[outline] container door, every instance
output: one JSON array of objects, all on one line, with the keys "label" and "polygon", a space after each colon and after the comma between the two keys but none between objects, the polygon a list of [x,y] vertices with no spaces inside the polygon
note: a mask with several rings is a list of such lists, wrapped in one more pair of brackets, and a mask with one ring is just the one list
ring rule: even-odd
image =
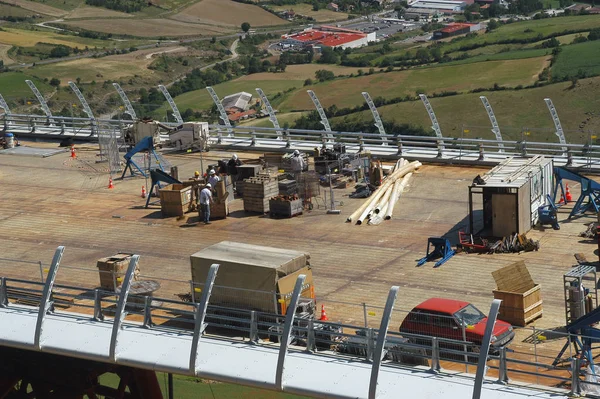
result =
[{"label": "container door", "polygon": [[517,220],[517,206],[516,195],[510,194],[492,194],[492,206],[493,216],[492,235],[496,237],[504,237],[518,231]]}]

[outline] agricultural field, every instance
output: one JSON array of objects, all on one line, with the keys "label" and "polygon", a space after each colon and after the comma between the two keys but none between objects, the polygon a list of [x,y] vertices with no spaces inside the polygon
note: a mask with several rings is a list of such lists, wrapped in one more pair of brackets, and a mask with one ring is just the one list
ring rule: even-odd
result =
[{"label": "agricultural field", "polygon": [[3,3],[0,3],[0,16],[5,17],[24,17],[24,18],[33,16],[35,13],[29,10],[15,6]]},{"label": "agricultural field", "polygon": [[600,75],[600,41],[589,41],[562,47],[551,70],[554,77],[565,76],[575,76],[577,75],[586,76]]},{"label": "agricultural field", "polygon": [[8,102],[21,98],[34,98],[33,94],[25,82],[25,80],[32,80],[38,88],[43,93],[52,91],[52,88],[41,80],[20,72],[5,72],[0,74],[0,92],[6,100]]},{"label": "agricultural field", "polygon": [[288,22],[254,5],[235,2],[231,0],[202,0],[170,18],[179,21],[205,24],[210,25],[228,25],[239,29],[240,25],[244,22],[248,22],[252,27],[279,25],[287,24]]},{"label": "agricultural field", "polygon": [[8,52],[12,47],[13,46],[2,44],[0,44],[0,60],[4,62],[4,65],[9,65],[15,62],[12,60],[8,54]]},{"label": "agricultural field", "polygon": [[111,10],[105,8],[88,6],[81,6],[69,12],[69,14],[65,16],[65,19],[71,19],[94,18],[130,18],[134,16],[127,13]]},{"label": "agricultural field", "polygon": [[26,10],[55,17],[59,17],[65,15],[67,12],[60,7],[55,7],[52,5],[46,4],[49,2],[37,2],[26,0],[4,0],[1,2],[8,4],[17,6]]},{"label": "agricultural field", "polygon": [[[548,56],[527,59],[494,61],[460,65],[450,65],[421,68],[385,73],[380,73],[348,79],[339,79],[306,87],[315,91],[324,107],[328,107],[334,104],[339,108],[356,106],[364,102],[361,91],[368,90],[373,97],[381,96],[387,98],[409,95],[413,95],[417,92],[428,93],[448,91],[466,91],[482,87],[490,87],[496,84],[503,86],[529,85],[535,81],[538,75],[548,63]],[[301,91],[289,96],[281,105],[282,111],[312,109],[312,104],[309,98]]]},{"label": "agricultural field", "polygon": [[[307,112],[293,112],[289,113],[277,113],[277,118],[281,127],[283,127],[287,124],[290,126],[292,126],[295,120],[302,116],[307,114]],[[245,126],[262,127],[272,128],[273,125],[267,116],[266,118],[254,119],[249,119],[248,121],[240,123],[241,126]]]},{"label": "agricultural field", "polygon": [[10,45],[25,47],[30,47],[34,46],[38,43],[44,43],[74,47],[84,48],[85,46],[102,48],[105,47],[114,47],[116,44],[118,48],[131,46],[130,42],[122,42],[93,39],[70,35],[65,35],[55,31],[37,30],[36,31],[11,28],[3,28],[0,38],[0,43]]},{"label": "agricultural field", "polygon": [[62,25],[73,26],[97,32],[110,33],[121,35],[129,35],[139,37],[159,37],[163,36],[167,37],[188,36],[217,36],[232,33],[232,29],[213,25],[186,23],[178,21],[166,19],[137,19],[133,20],[127,19],[92,19],[88,20],[83,20],[62,22]]},{"label": "agricultural field", "polygon": [[131,53],[104,57],[100,59],[86,58],[63,62],[37,66],[32,72],[41,79],[45,78],[49,79],[56,78],[60,79],[64,85],[69,81],[75,81],[78,77],[83,83],[88,83],[92,81],[101,82],[107,80],[116,80],[127,79],[134,76],[147,77],[156,73],[148,68],[153,59],[153,54],[166,53],[173,54],[184,52],[188,49],[184,47],[164,47],[166,48],[141,50]]},{"label": "agricultural field", "polygon": [[298,80],[315,79],[315,72],[318,70],[325,70],[332,71],[337,76],[355,74],[362,68],[339,66],[340,65],[318,64],[301,64],[299,65],[288,65],[285,72],[271,73],[265,72],[248,75],[242,78],[243,79],[249,81],[255,80],[259,81],[272,80]]},{"label": "agricultural field", "polygon": [[443,65],[455,65],[475,63],[488,61],[509,60],[516,60],[521,59],[542,57],[547,56],[547,57],[551,56],[552,49],[526,49],[522,50],[518,50],[502,52],[491,54],[481,54],[462,60],[451,61]]},{"label": "agricultural field", "polygon": [[337,12],[326,9],[320,9],[317,11],[313,11],[311,4],[302,3],[298,4],[281,6],[270,5],[269,8],[273,9],[274,11],[279,12],[288,10],[292,10],[298,14],[315,19],[316,22],[336,21],[343,20],[348,20],[348,14],[343,12]]},{"label": "agricultural field", "polygon": [[[600,77],[586,79],[580,79],[576,87],[572,88],[570,81],[531,89],[485,92],[430,99],[444,136],[460,137],[463,129],[468,130],[465,137],[494,139],[489,120],[479,98],[480,94],[486,96],[494,110],[504,139],[510,140],[557,141],[552,120],[543,99],[547,97],[551,98],[558,111],[568,142],[584,142],[592,133],[600,130],[600,116],[597,111],[600,107],[600,98],[594,94],[600,92]],[[426,126],[432,125],[421,101],[412,101],[378,107],[383,120]],[[333,118],[333,121],[349,118],[350,120],[372,118],[368,110],[348,116]]]}]

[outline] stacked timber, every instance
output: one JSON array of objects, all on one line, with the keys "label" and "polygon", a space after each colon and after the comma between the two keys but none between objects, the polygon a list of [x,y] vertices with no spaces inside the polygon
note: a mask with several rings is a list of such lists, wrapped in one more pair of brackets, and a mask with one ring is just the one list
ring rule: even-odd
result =
[{"label": "stacked timber", "polygon": [[244,197],[243,195],[244,211],[251,212],[265,213],[269,212],[269,200],[279,194],[279,187],[277,178],[266,176],[259,176],[246,179],[243,182]]},{"label": "stacked timber", "polygon": [[422,165],[417,161],[409,163],[402,159],[395,166],[393,171],[382,183],[380,187],[372,196],[367,199],[363,205],[347,218],[347,222],[355,222],[359,225],[368,220],[370,224],[378,224],[385,220],[391,219],[394,207],[400,195],[406,186],[413,172]]}]

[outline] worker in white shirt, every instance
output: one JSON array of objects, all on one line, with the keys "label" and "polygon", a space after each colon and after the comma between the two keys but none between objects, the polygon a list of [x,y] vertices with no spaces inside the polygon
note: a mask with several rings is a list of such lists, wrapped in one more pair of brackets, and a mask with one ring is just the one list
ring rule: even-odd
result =
[{"label": "worker in white shirt", "polygon": [[210,224],[210,206],[213,202],[211,190],[212,186],[209,182],[202,190],[200,194],[200,201],[201,209],[203,214],[203,218],[204,224]]},{"label": "worker in white shirt", "polygon": [[220,178],[216,173],[214,169],[211,169],[209,172],[209,177],[208,182],[212,187],[214,191],[216,188],[217,183],[220,182],[221,179]]},{"label": "worker in white shirt", "polygon": [[291,159],[291,165],[296,181],[298,181],[305,167],[305,163],[304,159],[301,155],[300,157],[300,152],[297,150],[295,150]]}]

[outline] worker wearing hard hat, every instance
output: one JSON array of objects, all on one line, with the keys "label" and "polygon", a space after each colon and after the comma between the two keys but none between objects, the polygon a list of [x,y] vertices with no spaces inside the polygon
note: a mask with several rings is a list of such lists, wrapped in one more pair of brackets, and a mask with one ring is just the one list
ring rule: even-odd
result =
[{"label": "worker wearing hard hat", "polygon": [[296,181],[298,181],[302,172],[305,168],[305,163],[304,159],[300,154],[299,150],[295,150],[291,159],[291,167],[293,172],[295,176]]},{"label": "worker wearing hard hat", "polygon": [[202,190],[200,194],[200,203],[203,219],[204,224],[210,224],[210,207],[213,202],[211,189],[212,187],[209,182]]},{"label": "worker wearing hard hat", "polygon": [[209,176],[208,183],[211,184],[212,188],[215,189],[218,182],[220,182],[221,179],[220,178],[216,173],[214,169],[211,169],[209,172]]},{"label": "worker wearing hard hat", "polygon": [[233,154],[227,165],[228,169],[228,173],[231,177],[232,183],[234,190],[236,190],[236,185],[238,177],[238,166],[242,165],[242,162],[241,162],[236,154]]}]

